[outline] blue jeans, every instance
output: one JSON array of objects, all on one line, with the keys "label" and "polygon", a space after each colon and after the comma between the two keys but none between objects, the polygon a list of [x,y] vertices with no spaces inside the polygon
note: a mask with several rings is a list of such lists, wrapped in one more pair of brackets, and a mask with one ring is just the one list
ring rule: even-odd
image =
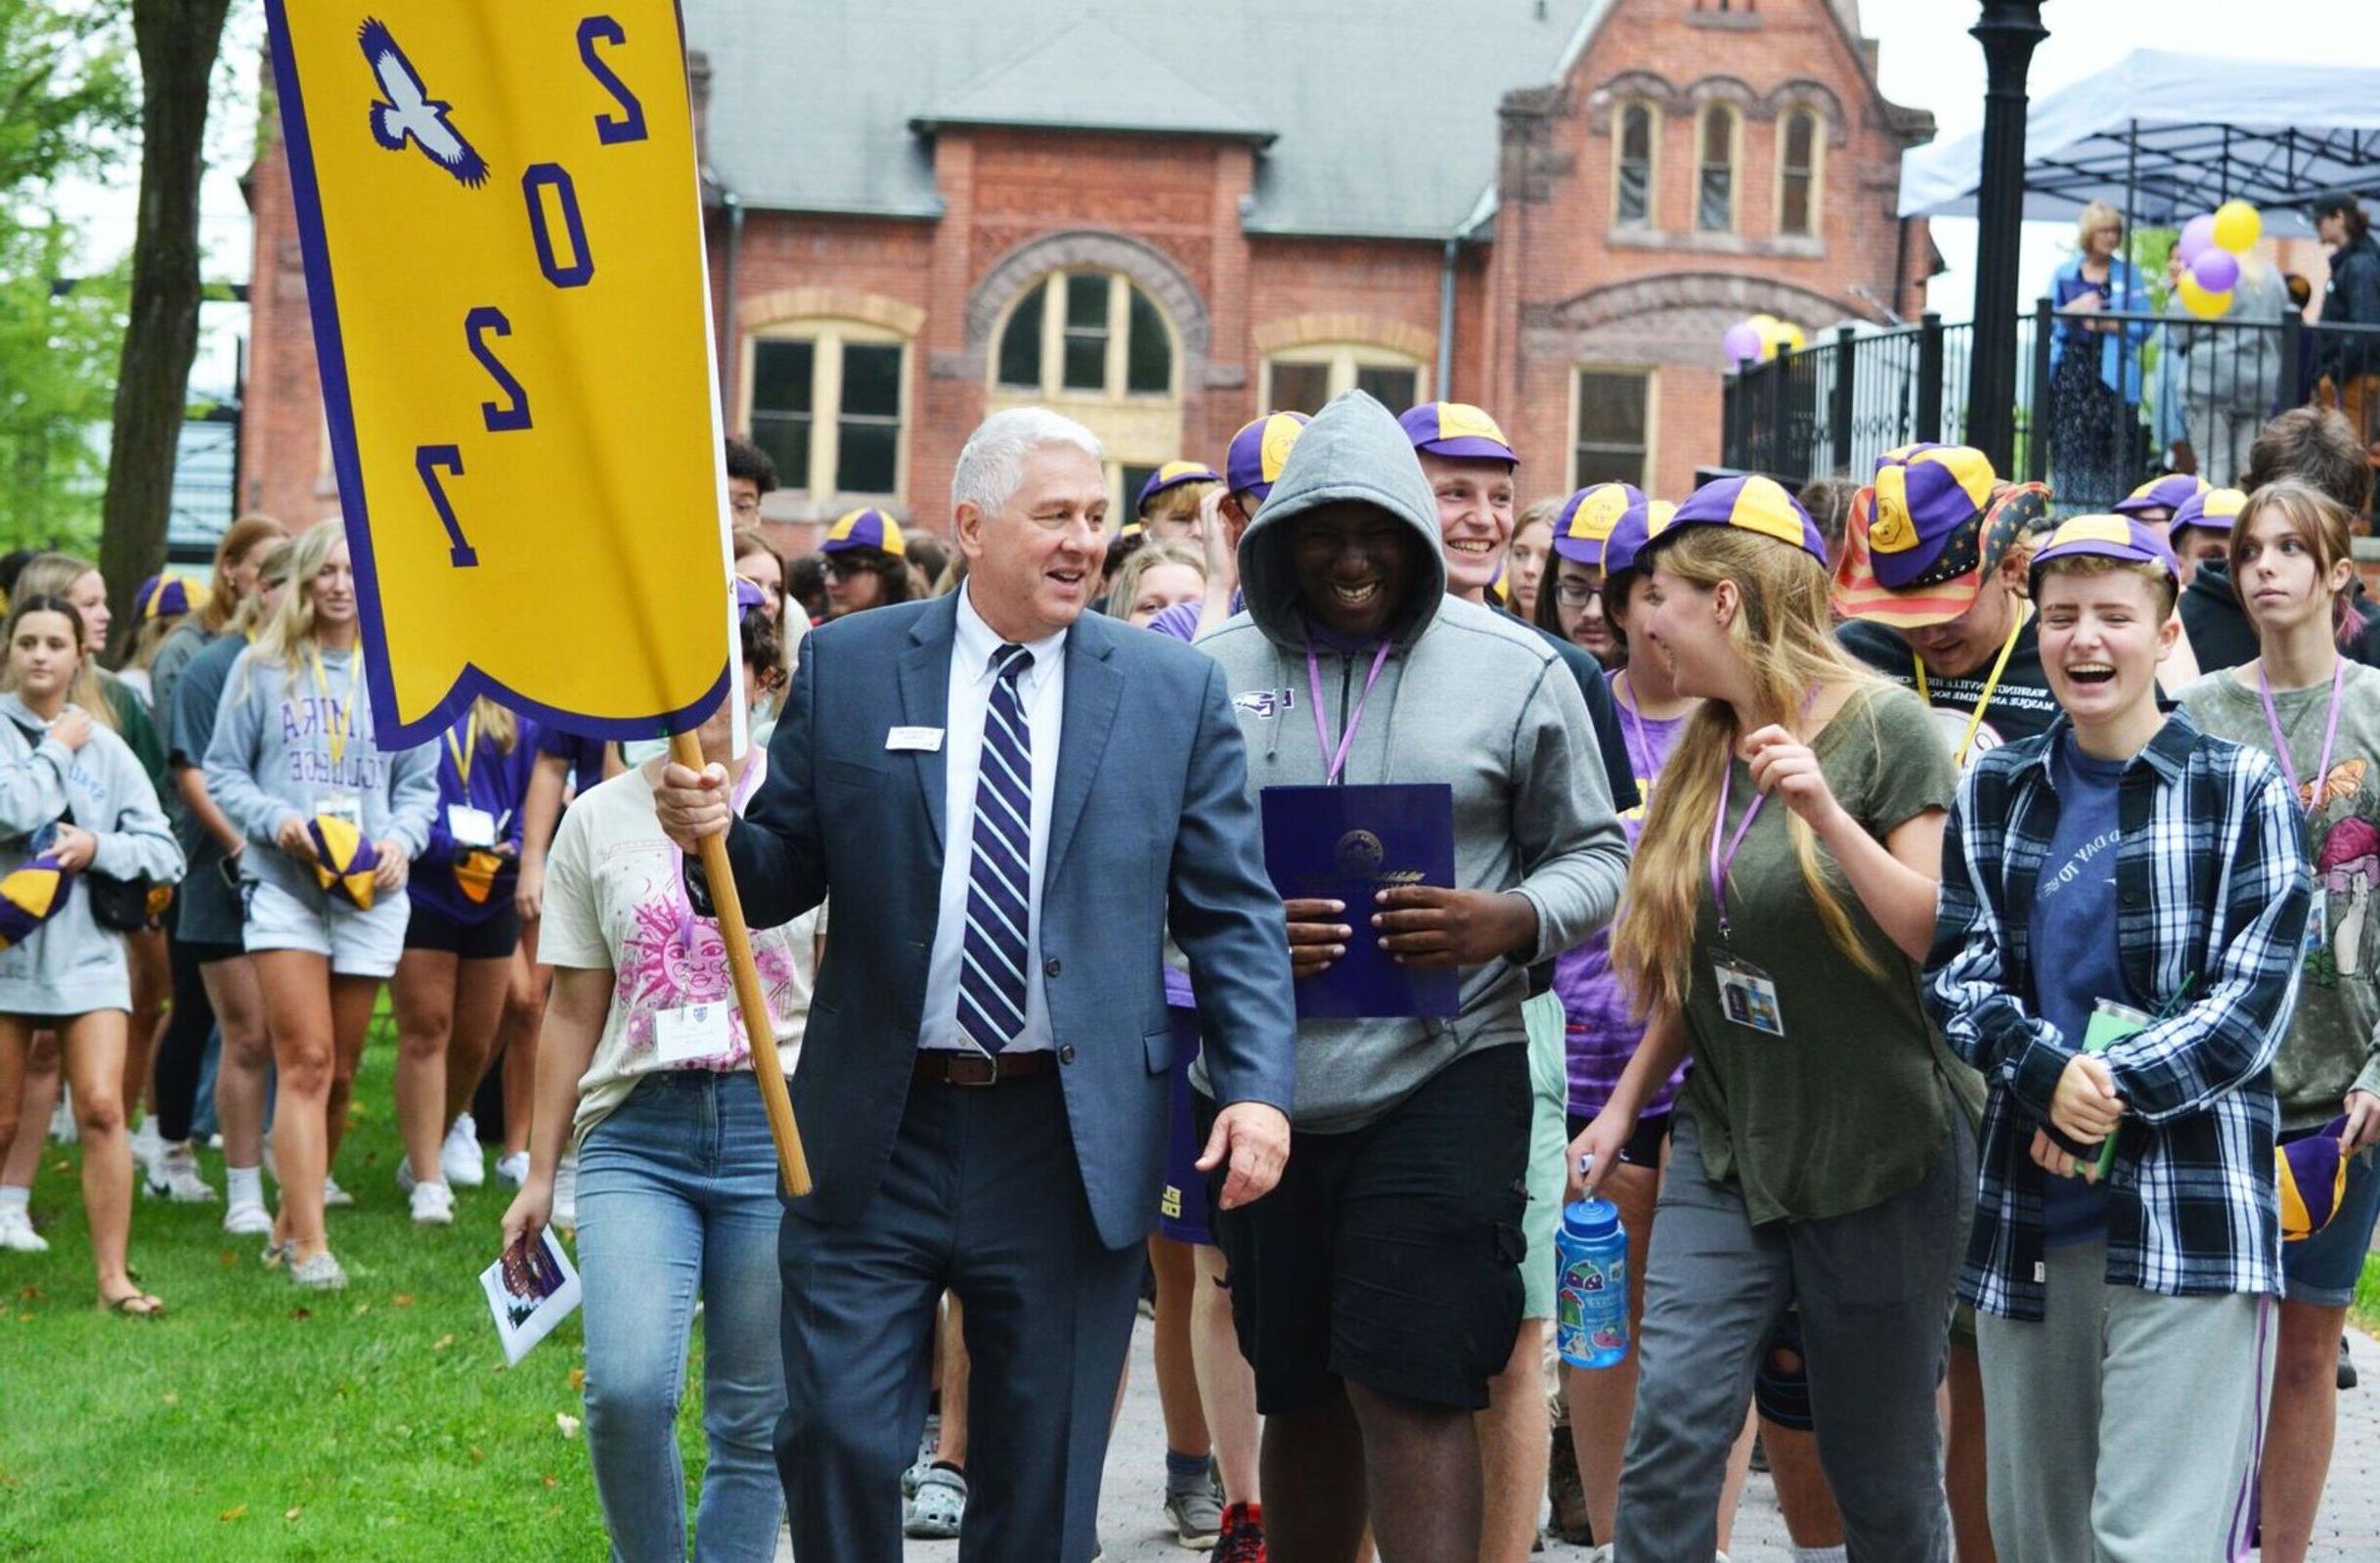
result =
[{"label": "blue jeans", "polygon": [[676,1435],[696,1297],[706,1309],[703,1417],[708,1451],[695,1535],[696,1560],[772,1560],[784,1502],[771,1447],[786,1402],[779,1336],[778,1205],[775,1158],[757,1086],[751,1074],[673,1071],[644,1077],[622,1105],[589,1132],[580,1153],[577,1183],[578,1261],[583,1275],[588,1446],[614,1558],[622,1563],[684,1562],[686,1538],[683,1471]]}]

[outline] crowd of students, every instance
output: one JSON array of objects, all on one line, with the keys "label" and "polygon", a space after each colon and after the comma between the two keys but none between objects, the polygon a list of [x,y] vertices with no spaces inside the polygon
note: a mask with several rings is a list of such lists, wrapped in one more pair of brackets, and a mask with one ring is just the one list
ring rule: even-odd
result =
[{"label": "crowd of students", "polygon": [[[1396,416],[1356,395],[1250,423],[1216,463],[1161,468],[1109,544],[1098,607],[1211,655],[1233,695],[1251,786],[1419,780],[1452,786],[1456,885],[1282,909],[1294,975],[1325,971],[1357,939],[1462,972],[1455,1018],[1303,1022],[1288,1170],[1267,1198],[1217,1211],[1197,985],[1170,955],[1172,1145],[1150,1251],[1168,1531],[1224,1560],[1526,1558],[1550,1495],[1554,1532],[1625,1560],[1720,1558],[1756,1446],[1802,1559],[2165,1559],[2305,1556],[2330,1459],[2346,1313],[2380,1208],[2380,612],[2364,601],[2349,542],[2371,499],[2367,457],[2336,414],[2287,412],[2255,439],[2238,490],[2161,477],[2105,514],[2051,522],[2049,496],[1961,446],[1915,445],[1797,497],[1763,476],[1717,480],[1672,503],[1609,482],[1520,508],[1523,461],[1481,408],[1433,402]],[[129,665],[109,673],[106,582],[59,554],[13,561],[0,736],[0,1249],[41,1248],[25,1197],[62,1075],[78,1138],[99,1301],[127,1316],[162,1313],[126,1263],[135,1194],[211,1203],[299,1288],[344,1285],[329,1213],[357,1063],[383,986],[396,1015],[399,1184],[416,1223],[447,1225],[494,1147],[507,1238],[571,1228],[585,1279],[589,1450],[617,1556],[684,1555],[675,1427],[693,1310],[707,1317],[700,1556],[770,1556],[784,1506],[770,1450],[785,1407],[773,1157],[715,923],[696,913],[655,805],[664,760],[553,732],[484,698],[435,743],[385,753],[375,744],[344,533],[245,517],[225,534],[208,583],[150,582]],[[964,589],[968,557],[879,508],[843,515],[811,558],[784,559],[758,523],[769,459],[738,441],[727,452],[749,748],[722,706],[698,735],[742,808],[768,773],[768,739],[814,624]],[[1611,1199],[1627,1232],[1632,1353],[1615,1368],[1550,1370],[1554,1213],[1579,1192]],[[963,1306],[952,1296],[932,1344],[939,1401],[903,1486],[910,1537],[959,1535],[969,1503]],[[828,931],[826,908],[756,936],[773,1024],[793,1068]]]}]

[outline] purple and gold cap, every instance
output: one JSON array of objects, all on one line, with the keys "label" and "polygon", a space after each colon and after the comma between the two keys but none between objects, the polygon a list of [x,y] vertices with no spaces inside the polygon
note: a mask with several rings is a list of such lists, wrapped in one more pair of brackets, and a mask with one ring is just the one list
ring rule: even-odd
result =
[{"label": "purple and gold cap", "polygon": [[1265,414],[1239,428],[1229,443],[1225,468],[1227,489],[1233,493],[1253,493],[1260,503],[1278,480],[1291,450],[1310,420],[1303,412],[1284,411]]},{"label": "purple and gold cap", "polygon": [[378,853],[375,844],[350,820],[336,815],[316,815],[306,826],[309,844],[316,860],[314,870],[321,889],[367,912],[374,903]]},{"label": "purple and gold cap", "polygon": [[2185,526],[2226,532],[2232,530],[2249,498],[2242,490],[2230,488],[2210,488],[2183,501],[2175,511],[2168,527],[2168,538],[2177,537]]},{"label": "purple and gold cap", "polygon": [[852,511],[839,517],[832,525],[826,538],[819,546],[820,552],[830,554],[864,548],[874,550],[895,558],[905,558],[905,542],[900,524],[885,511],[872,507]]},{"label": "purple and gold cap", "polygon": [[1617,517],[1603,545],[1600,561],[1605,571],[1607,592],[1612,579],[1636,568],[1640,557],[1653,541],[1669,527],[1680,507],[1672,502],[1640,498]]},{"label": "purple and gold cap", "polygon": [[1468,403],[1434,402],[1413,407],[1398,418],[1416,451],[1452,459],[1497,460],[1519,466],[1518,458],[1495,420],[1484,411]]},{"label": "purple and gold cap", "polygon": [[1154,497],[1169,489],[1193,482],[1221,482],[1221,474],[1199,461],[1178,460],[1161,465],[1144,484],[1135,505],[1136,514],[1143,511]]},{"label": "purple and gold cap", "polygon": [[1589,565],[1603,565],[1606,542],[1622,514],[1633,506],[1643,506],[1647,497],[1635,486],[1618,482],[1607,482],[1584,487],[1571,494],[1555,519],[1553,547],[1559,557]]},{"label": "purple and gold cap", "polygon": [[203,604],[209,596],[206,590],[179,577],[158,575],[144,580],[134,596],[135,616],[142,620],[184,615]]},{"label": "purple and gold cap", "polygon": [[2162,525],[2120,514],[2090,514],[2071,517],[2060,523],[2031,558],[2029,569],[2036,600],[2045,565],[2059,558],[2087,556],[2102,557],[2125,562],[2156,564],[2178,580],[2179,566]]},{"label": "purple and gold cap", "polygon": [[732,589],[733,605],[739,617],[744,613],[756,608],[765,608],[768,602],[767,590],[757,582],[739,574],[733,578]]},{"label": "purple and gold cap", "polygon": [[1679,528],[1694,524],[1717,524],[1754,533],[1803,549],[1823,565],[1828,561],[1825,541],[1813,520],[1797,500],[1775,480],[1758,474],[1719,479],[1701,486],[1678,506],[1663,536],[1674,536]]},{"label": "purple and gold cap", "polygon": [[1876,583],[1889,591],[1901,591],[1948,580],[1976,570],[1982,551],[1982,522],[1998,478],[1988,458],[1980,451],[1964,446],[1927,445],[1879,461],[1872,482],[1874,498],[1867,542]]},{"label": "purple and gold cap", "polygon": [[2169,515],[2177,513],[2185,502],[2208,492],[2212,485],[2192,474],[2172,473],[2144,482],[2111,508],[2114,514],[2126,515],[2155,516],[2160,511]]},{"label": "purple and gold cap", "polygon": [[22,944],[66,905],[75,877],[62,867],[54,853],[45,852],[28,860],[0,880],[0,950]]},{"label": "purple and gold cap", "polygon": [[2343,1114],[2316,1132],[2276,1147],[2276,1171],[2283,1240],[2299,1241],[2322,1230],[2341,1207],[2346,1189],[2350,1164],[2340,1145],[2348,1122]]}]

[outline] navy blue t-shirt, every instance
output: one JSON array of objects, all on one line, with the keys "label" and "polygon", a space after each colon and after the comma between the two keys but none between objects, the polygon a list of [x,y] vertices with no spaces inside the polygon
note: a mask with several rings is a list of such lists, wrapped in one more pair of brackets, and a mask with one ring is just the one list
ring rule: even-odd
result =
[{"label": "navy blue t-shirt", "polygon": [[[2138,1005],[2122,970],[2117,936],[2116,850],[2119,839],[2118,788],[2128,762],[2096,759],[2081,751],[2070,729],[2059,736],[2052,758],[2051,780],[2059,813],[2035,893],[2031,929],[2035,1010],[2079,1049],[2097,1000]],[[2104,1184],[2094,1186],[2077,1178],[2050,1178],[2046,1188],[2045,1244],[2053,1247],[2097,1240],[2105,1231],[2107,1197]]]}]

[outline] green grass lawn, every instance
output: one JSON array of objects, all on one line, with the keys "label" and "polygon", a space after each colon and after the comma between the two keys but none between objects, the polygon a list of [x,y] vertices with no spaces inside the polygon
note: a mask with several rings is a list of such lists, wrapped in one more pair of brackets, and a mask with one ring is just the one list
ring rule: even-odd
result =
[{"label": "green grass lawn", "polygon": [[2367,1254],[2364,1259],[2353,1310],[2353,1320],[2367,1333],[2380,1335],[2380,1255]]},{"label": "green grass lawn", "polygon": [[[476,1277],[497,1251],[507,1189],[460,1190],[453,1228],[415,1228],[391,1176],[400,1155],[391,1100],[393,1050],[382,1017],[362,1069],[356,1116],[335,1171],[358,1204],[331,1214],[331,1240],[351,1277],[344,1293],[303,1293],[258,1264],[259,1239],[230,1239],[219,1228],[222,1206],[174,1206],[141,1197],[134,1208],[131,1260],[145,1286],[166,1299],[171,1317],[152,1322],[97,1313],[73,1146],[50,1147],[32,1202],[49,1254],[0,1253],[0,1558],[139,1563],[152,1559],[323,1559],[586,1558],[603,1555],[603,1536],[582,1436],[556,1423],[581,1417],[582,1332],[575,1317],[507,1371]],[[683,1442],[691,1486],[699,1460],[698,1384],[688,1384]],[[220,1188],[220,1158],[208,1153],[202,1168]]]}]

